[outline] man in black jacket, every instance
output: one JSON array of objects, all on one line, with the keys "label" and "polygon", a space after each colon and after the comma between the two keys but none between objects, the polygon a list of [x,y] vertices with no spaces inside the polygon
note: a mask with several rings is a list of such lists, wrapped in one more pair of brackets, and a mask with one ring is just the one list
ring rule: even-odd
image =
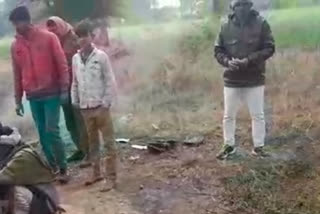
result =
[{"label": "man in black jacket", "polygon": [[235,134],[236,114],[242,102],[248,106],[252,120],[252,135],[255,148],[253,149],[252,154],[259,156],[265,156],[266,154],[263,149],[265,138],[264,97],[265,81],[265,62],[274,54],[275,50],[274,38],[273,38],[270,27],[266,20],[260,16],[258,12],[252,9],[253,3],[251,0],[234,0],[231,4],[232,14],[229,15],[227,20],[223,23],[214,48],[216,60],[225,68],[224,75],[224,102],[225,108],[223,124],[224,126],[224,145],[222,150],[217,156],[218,159],[224,159],[235,152]]}]

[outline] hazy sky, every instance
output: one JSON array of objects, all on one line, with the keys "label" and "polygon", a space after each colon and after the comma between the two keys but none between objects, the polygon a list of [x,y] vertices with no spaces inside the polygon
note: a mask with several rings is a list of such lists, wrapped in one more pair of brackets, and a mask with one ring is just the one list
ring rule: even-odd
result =
[{"label": "hazy sky", "polygon": [[159,6],[159,7],[170,6],[179,7],[180,5],[180,0],[158,0]]}]

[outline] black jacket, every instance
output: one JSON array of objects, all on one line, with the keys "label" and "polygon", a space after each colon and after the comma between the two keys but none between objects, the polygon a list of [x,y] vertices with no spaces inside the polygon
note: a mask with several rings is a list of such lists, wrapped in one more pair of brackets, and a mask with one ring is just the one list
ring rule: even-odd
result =
[{"label": "black jacket", "polygon": [[[275,51],[275,44],[270,27],[266,20],[256,11],[251,12],[250,18],[247,24],[243,26],[240,25],[234,14],[229,15],[228,20],[222,24],[221,30],[217,38],[214,48],[215,56],[218,62],[226,68],[224,74],[224,82],[226,87],[251,87],[260,86],[265,84],[265,61],[273,55]],[[233,58],[238,58],[240,59],[247,58],[249,62],[247,67],[236,71],[231,70],[228,66],[228,61]]]}]

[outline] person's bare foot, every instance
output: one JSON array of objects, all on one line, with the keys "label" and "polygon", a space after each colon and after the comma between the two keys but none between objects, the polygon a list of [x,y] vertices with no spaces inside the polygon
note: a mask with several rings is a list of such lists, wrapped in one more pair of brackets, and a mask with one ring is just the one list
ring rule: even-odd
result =
[{"label": "person's bare foot", "polygon": [[104,180],[105,179],[101,176],[98,176],[90,180],[85,182],[85,186],[90,186],[95,184]]}]

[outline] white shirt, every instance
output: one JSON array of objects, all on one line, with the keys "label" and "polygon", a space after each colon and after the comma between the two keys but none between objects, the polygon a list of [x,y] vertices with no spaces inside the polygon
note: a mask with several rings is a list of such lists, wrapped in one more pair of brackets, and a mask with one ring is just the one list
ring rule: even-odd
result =
[{"label": "white shirt", "polygon": [[72,87],[71,91],[72,103],[82,109],[96,108],[101,106],[106,107],[110,107],[114,96],[113,81],[113,74],[111,64],[109,58],[107,54],[101,50],[94,48],[94,49],[85,62],[83,62],[79,51],[73,58],[72,66],[73,74],[73,78]]},{"label": "white shirt", "polygon": [[0,138],[0,143],[3,144],[7,144],[14,145],[18,144],[21,140],[22,138],[18,130],[19,129],[13,128],[12,127],[13,132],[12,134],[8,136],[4,135],[1,135]]}]

